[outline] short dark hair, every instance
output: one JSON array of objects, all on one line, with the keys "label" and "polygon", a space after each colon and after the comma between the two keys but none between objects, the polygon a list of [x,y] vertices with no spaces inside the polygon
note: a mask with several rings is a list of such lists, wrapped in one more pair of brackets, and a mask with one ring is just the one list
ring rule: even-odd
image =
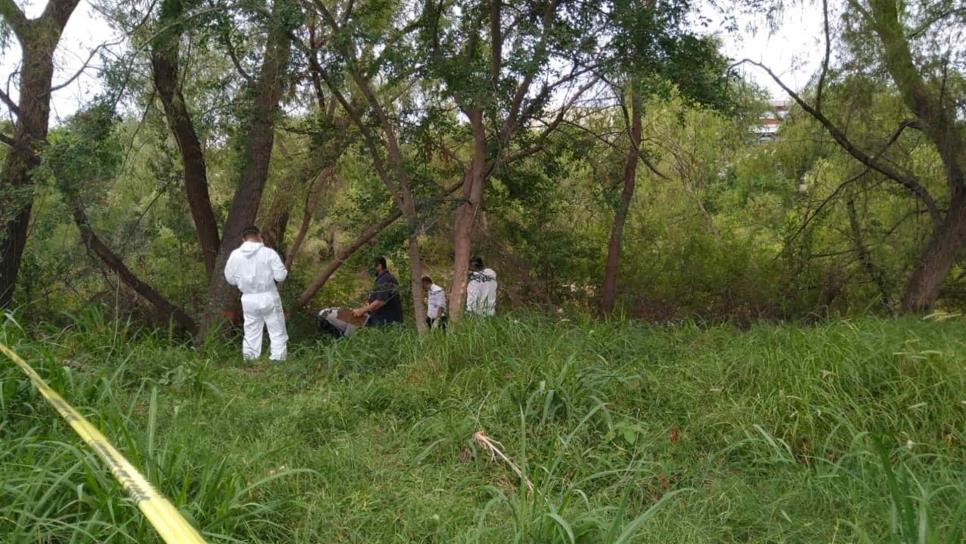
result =
[{"label": "short dark hair", "polygon": [[251,225],[242,229],[242,238],[246,239],[252,236],[256,236],[260,235],[260,231],[258,227],[253,225]]},{"label": "short dark hair", "polygon": [[389,270],[388,269],[387,262],[385,257],[383,256],[378,256],[373,260],[373,264],[376,265],[381,265],[383,269]]},{"label": "short dark hair", "polygon": [[423,275],[421,279],[421,280],[424,284],[425,282],[434,283],[431,277],[427,275]]},{"label": "short dark hair", "polygon": [[474,257],[473,257],[470,263],[473,268],[482,269],[484,265],[482,258],[478,256]]}]

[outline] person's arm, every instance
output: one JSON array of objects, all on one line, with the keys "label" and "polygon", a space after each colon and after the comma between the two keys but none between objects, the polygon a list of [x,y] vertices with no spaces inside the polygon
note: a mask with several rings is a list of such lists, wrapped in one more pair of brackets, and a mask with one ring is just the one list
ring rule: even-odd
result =
[{"label": "person's arm", "polygon": [[272,255],[270,259],[270,264],[272,269],[274,280],[277,282],[283,282],[287,277],[288,272],[278,253],[272,250]]},{"label": "person's arm", "polygon": [[385,300],[376,299],[368,303],[362,307],[355,309],[352,312],[355,317],[361,317],[368,313],[374,312],[386,304]]},{"label": "person's arm", "polygon": [[228,284],[233,286],[237,286],[236,275],[237,260],[235,255],[236,254],[232,253],[229,258],[226,264],[224,271],[224,275],[226,280]]}]

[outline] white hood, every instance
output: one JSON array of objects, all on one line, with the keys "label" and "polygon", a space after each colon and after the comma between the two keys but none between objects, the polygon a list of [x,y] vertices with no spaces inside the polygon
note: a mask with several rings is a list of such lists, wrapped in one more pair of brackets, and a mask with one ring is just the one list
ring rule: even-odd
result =
[{"label": "white hood", "polygon": [[245,241],[237,250],[240,254],[247,258],[253,257],[260,249],[264,247],[264,244],[260,242],[249,241]]}]

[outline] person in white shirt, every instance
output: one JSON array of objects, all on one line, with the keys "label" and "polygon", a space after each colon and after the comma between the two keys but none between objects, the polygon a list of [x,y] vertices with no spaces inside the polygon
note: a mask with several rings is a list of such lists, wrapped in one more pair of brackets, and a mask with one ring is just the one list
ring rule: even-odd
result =
[{"label": "person in white shirt", "polygon": [[445,292],[443,288],[435,284],[430,277],[424,275],[421,280],[423,289],[427,294],[427,323],[432,329],[445,328],[445,311],[446,307]]},{"label": "person in white shirt", "polygon": [[469,265],[471,270],[467,290],[466,311],[471,314],[486,316],[495,316],[495,310],[498,285],[496,279],[496,272],[489,268],[484,268],[483,260],[479,257],[474,257]]},{"label": "person in white shirt", "polygon": [[281,300],[276,283],[284,281],[287,276],[287,271],[277,252],[265,246],[257,226],[249,226],[242,230],[243,243],[231,253],[224,270],[226,281],[240,290],[242,294],[241,299],[244,316],[244,338],[242,348],[244,360],[255,360],[261,355],[263,330],[267,327],[270,341],[270,360],[281,361],[287,357],[287,342],[288,338]]}]

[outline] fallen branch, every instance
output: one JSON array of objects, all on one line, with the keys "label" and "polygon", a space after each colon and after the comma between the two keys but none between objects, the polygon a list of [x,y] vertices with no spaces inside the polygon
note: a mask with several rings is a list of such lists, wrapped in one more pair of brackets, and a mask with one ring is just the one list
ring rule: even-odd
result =
[{"label": "fallen branch", "polygon": [[492,458],[498,457],[503,460],[520,479],[524,481],[531,493],[534,489],[532,482],[524,475],[522,470],[499,449],[504,447],[503,444],[490,438],[482,431],[477,431],[473,436],[473,440],[484,449],[490,452]]},{"label": "fallen branch", "polygon": [[193,319],[183,310],[173,304],[156,290],[138,278],[114,252],[100,240],[90,224],[83,206],[78,200],[72,199],[70,203],[74,220],[80,232],[82,242],[88,250],[92,252],[130,288],[150,303],[165,317],[176,322],[185,330],[191,334],[196,334],[198,329]]}]

